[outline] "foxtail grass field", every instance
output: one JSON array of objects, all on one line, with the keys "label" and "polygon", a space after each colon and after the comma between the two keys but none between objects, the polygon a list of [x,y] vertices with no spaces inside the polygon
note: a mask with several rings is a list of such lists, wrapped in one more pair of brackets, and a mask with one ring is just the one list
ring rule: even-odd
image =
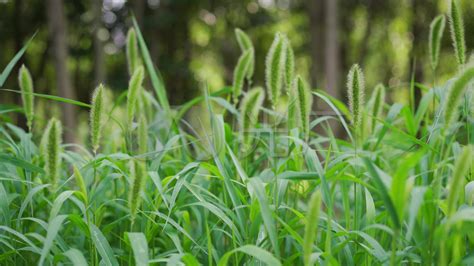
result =
[{"label": "foxtail grass field", "polygon": [[[366,89],[363,72],[370,71],[354,63],[347,76],[347,102],[330,97],[323,89],[312,89],[304,78],[295,72],[295,58],[290,41],[284,33],[276,33],[264,61],[257,61],[251,38],[243,30],[236,29],[235,36],[242,54],[235,64],[232,86],[210,89],[203,83],[202,95],[180,106],[170,106],[164,82],[151,60],[146,44],[136,23],[128,32],[126,53],[130,77],[127,92],[114,96],[104,83],[96,88],[89,104],[51,95],[35,93],[34,80],[26,66],[21,66],[18,73],[10,73],[28,45],[22,49],[0,76],[0,86],[10,76],[18,75],[18,90],[3,88],[0,93],[21,93],[23,104],[20,110],[27,120],[27,130],[6,121],[0,123],[0,265],[417,265],[474,265],[474,184],[473,169],[474,111],[473,96],[474,66],[467,57],[462,16],[453,0],[449,14],[436,17],[433,21],[427,47],[430,57],[425,59],[436,74],[441,40],[451,37],[458,66],[453,77],[445,82],[435,80],[430,84],[409,83],[410,103],[386,102],[386,93],[396,89],[382,84]],[[65,143],[63,139],[64,128],[59,117],[42,118],[35,104],[40,100],[54,106],[62,102],[89,109],[87,142]],[[265,84],[252,83],[255,64],[265,64]],[[314,113],[315,105],[328,106],[331,112],[323,114]],[[415,90],[421,91],[422,97],[415,102]],[[3,115],[14,110],[3,109]]]}]

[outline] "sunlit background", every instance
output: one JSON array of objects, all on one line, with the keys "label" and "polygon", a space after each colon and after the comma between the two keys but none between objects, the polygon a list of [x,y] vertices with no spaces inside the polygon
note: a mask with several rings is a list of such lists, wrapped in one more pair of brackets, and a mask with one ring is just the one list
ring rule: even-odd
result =
[{"label": "sunlit background", "polygon": [[[409,82],[413,73],[415,80],[426,84],[441,83],[457,69],[447,27],[443,40],[440,65],[434,74],[429,64],[428,49],[429,24],[436,15],[447,12],[449,0],[305,0],[136,0],[132,1],[120,0],[71,1],[53,0],[0,0],[0,69],[4,67],[31,36],[38,32],[22,61],[31,70],[35,83],[35,91],[42,93],[61,95],[56,74],[58,59],[66,62],[69,83],[72,97],[83,102],[88,102],[92,91],[97,84],[104,83],[118,95],[126,89],[129,76],[127,71],[124,46],[127,30],[132,24],[131,16],[135,16],[140,26],[154,62],[161,73],[166,84],[170,100],[173,105],[180,105],[199,94],[206,85],[213,91],[231,84],[233,69],[240,54],[240,50],[234,36],[234,28],[241,28],[249,34],[255,46],[257,63],[254,84],[264,85],[264,66],[265,56],[275,33],[279,31],[287,34],[295,51],[297,72],[307,79],[313,88],[324,89],[334,96],[345,100],[345,76],[352,63],[359,63],[365,71],[367,88],[369,92],[378,82],[389,87],[388,94],[390,101],[406,101]],[[469,14],[473,14],[474,1],[465,0],[460,2],[463,6],[466,28],[467,48],[474,46],[474,21]],[[64,18],[58,24],[65,35],[66,54],[60,54],[55,47],[58,31],[54,30],[53,21],[58,18]],[[0,102],[5,103],[19,103],[19,96],[8,92],[1,92]],[[15,69],[5,85],[7,89],[18,89]],[[37,108],[37,112],[49,112],[50,107],[44,103]]]}]

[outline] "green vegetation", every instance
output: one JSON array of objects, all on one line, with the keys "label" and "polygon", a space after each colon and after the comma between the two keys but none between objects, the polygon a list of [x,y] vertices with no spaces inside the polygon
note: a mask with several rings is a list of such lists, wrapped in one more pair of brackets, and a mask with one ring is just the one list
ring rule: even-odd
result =
[{"label": "green vegetation", "polygon": [[[467,100],[473,92],[474,67],[465,64],[464,32],[460,10],[453,1],[450,17],[455,54],[460,64],[460,73],[446,83],[433,88],[417,83],[414,88],[423,92],[418,104],[385,103],[386,86],[378,85],[365,105],[364,71],[355,63],[348,74],[347,85],[349,100],[347,104],[332,97],[322,90],[311,90],[307,82],[295,71],[295,55],[285,34],[277,32],[263,63],[257,59],[251,39],[241,30],[234,31],[242,54],[236,63],[232,88],[204,94],[177,108],[169,106],[161,77],[153,65],[143,37],[137,25],[128,33],[126,53],[131,76],[127,93],[115,99],[105,86],[99,85],[93,94],[91,104],[33,92],[33,80],[25,66],[20,69],[19,80],[29,132],[7,122],[0,124],[0,261],[2,265],[55,265],[60,264],[87,265],[253,265],[261,262],[270,265],[466,265],[474,264],[474,206],[472,102]],[[62,131],[70,130],[52,117],[42,134],[31,133],[34,117],[34,101],[36,97],[90,108],[89,133],[91,142],[84,145],[63,143]],[[438,57],[445,17],[438,17],[433,23],[429,59],[433,68],[443,63]],[[203,110],[198,117],[210,125],[202,134],[183,121],[183,113],[196,105]],[[256,64],[264,64],[266,95],[263,87],[251,87]],[[318,114],[312,111],[313,102],[329,105],[334,114]],[[342,133],[333,132],[332,122],[341,127]]]}]

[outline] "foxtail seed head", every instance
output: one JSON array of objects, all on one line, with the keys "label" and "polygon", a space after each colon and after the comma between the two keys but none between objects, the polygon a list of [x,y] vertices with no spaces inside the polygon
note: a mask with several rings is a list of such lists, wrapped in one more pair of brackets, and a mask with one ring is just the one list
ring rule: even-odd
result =
[{"label": "foxtail seed head", "polygon": [[47,135],[44,152],[46,153],[43,155],[46,161],[45,166],[46,174],[50,181],[52,185],[52,189],[55,190],[57,186],[59,177],[60,167],[61,161],[60,152],[60,148],[62,141],[62,129],[61,122],[55,118],[52,118],[49,122],[47,128]]},{"label": "foxtail seed head", "polygon": [[309,126],[310,120],[310,115],[312,107],[312,98],[311,91],[305,81],[299,76],[297,76],[293,83],[291,95],[295,100],[295,105],[296,113],[295,111],[296,119],[301,129],[301,131],[304,135],[306,140],[309,137],[310,125]]},{"label": "foxtail seed head", "polygon": [[322,195],[320,190],[316,190],[311,196],[308,206],[306,217],[305,231],[304,240],[303,252],[304,258],[304,266],[312,265],[311,260],[311,255],[313,252],[313,247],[315,239],[316,239],[319,219],[322,200]]},{"label": "foxtail seed head", "polygon": [[92,102],[91,100],[92,107],[90,113],[90,120],[91,142],[94,153],[96,153],[99,148],[100,144],[101,133],[102,127],[102,119],[104,106],[103,91],[104,89],[101,83],[95,90],[92,96]]},{"label": "foxtail seed head", "polygon": [[126,53],[129,72],[130,75],[132,75],[138,66],[141,65],[137,41],[136,33],[134,29],[130,28],[127,34]]},{"label": "foxtail seed head", "polygon": [[474,66],[469,66],[459,75],[451,85],[447,94],[444,110],[445,129],[447,129],[451,124],[454,117],[457,117],[458,112],[457,112],[461,99],[468,89],[474,78]]},{"label": "foxtail seed head", "polygon": [[254,50],[253,49],[249,49],[245,51],[244,51],[242,55],[240,57],[237,64],[236,68],[234,69],[233,82],[233,100],[235,104],[242,93],[242,89],[244,82],[245,77],[252,62]]},{"label": "foxtail seed head", "polygon": [[294,52],[292,48],[291,44],[288,38],[285,35],[284,40],[285,44],[286,42],[286,54],[285,73],[285,77],[284,75],[285,81],[285,90],[287,94],[289,94],[291,89],[292,84],[294,79],[295,67],[295,63]]},{"label": "foxtail seed head", "polygon": [[144,70],[143,66],[139,66],[134,72],[130,80],[128,89],[127,100],[127,114],[128,124],[131,125],[135,114],[137,98],[138,98],[141,87],[143,82],[144,76]]},{"label": "foxtail seed head", "polygon": [[370,101],[371,113],[372,116],[371,121],[371,127],[372,131],[375,127],[375,125],[377,120],[381,115],[383,110],[383,106],[385,102],[385,86],[382,84],[378,84],[372,93]]},{"label": "foxtail seed head", "polygon": [[473,146],[469,145],[464,147],[460,155],[456,160],[453,173],[450,182],[450,188],[448,197],[447,202],[447,215],[450,216],[456,212],[457,206],[457,202],[463,188],[463,180],[467,173],[468,173],[472,163],[473,151]]},{"label": "foxtail seed head", "polygon": [[361,115],[364,103],[365,86],[364,81],[364,77],[361,69],[358,64],[354,64],[349,71],[347,84],[348,92],[349,104],[350,110],[352,114],[352,125],[356,128],[360,125],[362,116]]},{"label": "foxtail seed head", "polygon": [[451,33],[453,44],[455,51],[456,58],[459,65],[461,68],[466,62],[466,57],[465,53],[466,49],[464,28],[462,14],[460,7],[457,4],[456,0],[451,0],[451,3],[449,13],[449,18]]},{"label": "foxtail seed head", "polygon": [[261,87],[257,87],[248,91],[244,97],[240,105],[240,115],[241,113],[240,128],[241,128],[245,144],[249,143],[251,139],[249,134],[251,129],[257,124],[259,111],[263,103],[265,95],[264,91]]},{"label": "foxtail seed head", "polygon": [[29,70],[23,65],[22,65],[19,72],[19,83],[22,94],[21,95],[25,114],[27,119],[27,125],[30,133],[32,129],[33,120],[34,116],[34,107],[33,82]]},{"label": "foxtail seed head", "polygon": [[445,16],[443,15],[439,15],[434,19],[430,25],[429,42],[429,49],[430,53],[431,65],[433,69],[436,69],[437,65],[438,65],[440,48],[441,44],[441,39],[442,39],[445,27]]},{"label": "foxtail seed head", "polygon": [[[245,32],[240,29],[236,28],[235,31],[236,38],[242,52],[249,50],[255,51],[253,44],[250,38]],[[251,63],[250,64],[247,70],[246,75],[247,80],[250,82],[254,73],[255,57],[254,53],[252,53]]]},{"label": "foxtail seed head", "polygon": [[266,57],[265,68],[265,79],[266,83],[267,93],[269,97],[273,108],[275,108],[281,93],[282,88],[285,69],[286,57],[286,43],[280,33],[277,33]]}]

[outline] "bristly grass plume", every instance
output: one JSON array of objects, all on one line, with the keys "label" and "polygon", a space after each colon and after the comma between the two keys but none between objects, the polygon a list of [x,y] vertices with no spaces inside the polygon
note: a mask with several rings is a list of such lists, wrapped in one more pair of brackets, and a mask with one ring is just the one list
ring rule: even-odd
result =
[{"label": "bristly grass plume", "polygon": [[445,130],[452,125],[453,119],[458,116],[458,110],[461,100],[468,89],[470,84],[474,81],[474,64],[466,68],[454,81],[449,88],[446,99],[444,109],[444,116]]},{"label": "bristly grass plume", "polygon": [[[243,53],[248,50],[252,50],[253,51],[255,50],[252,42],[250,38],[245,32],[240,29],[236,28],[238,29],[235,29],[235,33],[237,41],[242,52]],[[246,78],[250,84],[251,80],[254,73],[255,57],[253,52],[252,55],[251,62],[247,70],[246,74]]]},{"label": "bristly grass plume", "polygon": [[132,75],[141,63],[138,47],[136,33],[134,29],[130,28],[127,34],[126,53],[128,66],[129,74]]},{"label": "bristly grass plume", "polygon": [[252,62],[254,50],[252,49],[246,49],[240,57],[234,70],[233,79],[233,100],[235,104],[238,100],[238,99],[242,93],[242,89],[244,84],[246,74],[247,74]]},{"label": "bristly grass plume", "polygon": [[291,95],[295,100],[295,106],[296,110],[295,114],[296,116],[296,120],[306,140],[309,138],[310,126],[310,115],[312,108],[312,96],[311,91],[305,81],[298,75],[293,82]]},{"label": "bristly grass plume", "polygon": [[96,153],[100,145],[101,133],[103,125],[102,123],[104,110],[104,105],[103,92],[104,89],[102,83],[94,90],[91,103],[90,120],[91,143],[94,153]]},{"label": "bristly grass plume", "polygon": [[248,144],[250,140],[250,130],[257,124],[258,120],[258,115],[263,103],[265,95],[264,91],[261,87],[257,87],[250,90],[244,97],[240,105],[240,126],[244,139],[244,143]]},{"label": "bristly grass plume", "polygon": [[364,77],[361,69],[358,64],[354,64],[351,68],[348,75],[347,83],[349,104],[350,109],[352,116],[352,123],[355,129],[359,128],[362,118],[362,112],[364,105],[365,90]]},{"label": "bristly grass plume", "polygon": [[445,16],[443,15],[438,15],[432,22],[430,25],[429,42],[430,59],[432,68],[435,69],[437,68],[439,60],[439,56],[441,44],[441,42],[443,35],[445,27]]},{"label": "bristly grass plume", "polygon": [[46,175],[52,185],[53,192],[57,186],[60,173],[61,166],[61,162],[60,151],[62,140],[62,126],[60,121],[55,118],[49,120],[46,132],[46,140],[44,152],[45,163],[45,167]]},{"label": "bristly grass plume", "polygon": [[19,72],[19,83],[22,94],[22,99],[24,110],[27,120],[27,125],[30,132],[33,124],[34,114],[34,96],[33,83],[31,75],[28,69],[23,65],[22,65]]},{"label": "bristly grass plume", "polygon": [[269,50],[266,57],[265,66],[265,79],[267,92],[270,102],[274,109],[280,97],[283,85],[285,73],[286,53],[286,43],[281,33],[277,33]]},{"label": "bristly grass plume", "polygon": [[449,18],[451,34],[453,44],[455,51],[455,55],[460,68],[466,63],[466,48],[465,39],[464,26],[461,9],[458,5],[456,0],[451,0],[451,3],[449,11]]},{"label": "bristly grass plume", "polygon": [[140,92],[142,85],[144,77],[144,68],[140,65],[134,72],[130,80],[128,89],[127,100],[127,119],[128,125],[132,125],[135,114],[137,103],[138,96],[140,95]]}]

